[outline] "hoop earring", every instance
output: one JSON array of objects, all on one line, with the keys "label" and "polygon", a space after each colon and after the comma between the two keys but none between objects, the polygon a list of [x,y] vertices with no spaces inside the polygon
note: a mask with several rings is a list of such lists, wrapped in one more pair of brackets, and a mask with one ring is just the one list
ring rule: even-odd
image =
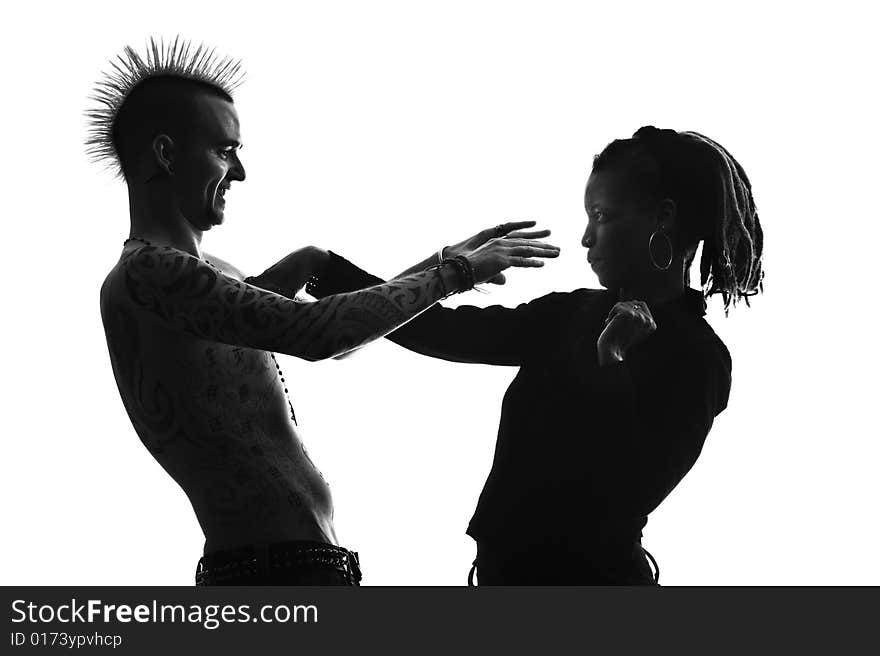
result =
[{"label": "hoop earring", "polygon": [[[674,255],[673,247],[671,241],[667,235],[659,230],[655,230],[650,237],[648,246],[649,248],[649,256],[652,264],[657,270],[664,271],[670,268]],[[653,247],[653,243],[658,234],[662,236],[666,240],[669,251],[669,258],[665,265],[666,266],[660,266],[654,258],[652,247]]]}]

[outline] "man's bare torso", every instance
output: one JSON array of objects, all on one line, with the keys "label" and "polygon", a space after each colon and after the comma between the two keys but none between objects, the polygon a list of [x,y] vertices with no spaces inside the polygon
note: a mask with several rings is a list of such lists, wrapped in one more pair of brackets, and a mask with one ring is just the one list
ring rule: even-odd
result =
[{"label": "man's bare torso", "polygon": [[[169,329],[150,321],[146,312],[129,298],[119,263],[108,275],[101,290],[101,312],[116,383],[134,428],[151,454],[187,493],[206,537],[205,552],[279,540],[307,539],[334,543],[331,494],[326,483],[305,452],[290,415],[287,397],[274,360],[269,352],[210,341]],[[207,259],[229,276],[240,279],[240,272],[209,255]],[[126,258],[135,248],[129,246],[122,255]]]}]

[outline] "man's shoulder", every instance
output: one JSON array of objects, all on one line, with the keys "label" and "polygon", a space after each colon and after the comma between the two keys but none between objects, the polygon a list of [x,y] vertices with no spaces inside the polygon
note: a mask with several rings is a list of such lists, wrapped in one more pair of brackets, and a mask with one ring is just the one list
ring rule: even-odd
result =
[{"label": "man's shoulder", "polygon": [[111,307],[128,306],[134,308],[141,307],[145,303],[131,303],[135,298],[142,300],[153,296],[157,290],[165,289],[196,273],[193,269],[199,264],[207,268],[201,261],[185,252],[170,247],[146,244],[133,248],[125,249],[115,264],[105,277],[100,290],[100,302],[103,315]]},{"label": "man's shoulder", "polygon": [[203,252],[201,259],[185,251],[170,246],[145,244],[123,253],[117,266],[127,273],[146,280],[151,279],[155,281],[168,281],[186,274],[193,274],[200,269],[204,271],[212,270],[221,272],[224,276],[241,281],[245,276],[241,270],[220,257]]},{"label": "man's shoulder", "polygon": [[207,261],[180,249],[164,245],[144,244],[123,253],[117,265],[118,275],[127,287],[135,287],[147,289],[168,291],[183,287],[194,286],[201,289],[207,281],[213,281],[220,269]]},{"label": "man's shoulder", "polygon": [[117,289],[122,276],[122,257],[114,265],[106,275],[100,288],[100,305],[103,314],[105,309],[115,302],[117,302],[117,298],[118,294],[114,293]]}]

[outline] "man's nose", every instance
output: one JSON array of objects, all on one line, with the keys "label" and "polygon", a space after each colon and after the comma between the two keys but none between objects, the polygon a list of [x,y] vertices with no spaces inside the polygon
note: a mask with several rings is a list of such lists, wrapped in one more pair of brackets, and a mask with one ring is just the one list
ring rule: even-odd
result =
[{"label": "man's nose", "polygon": [[237,155],[235,158],[235,164],[229,171],[229,178],[240,181],[244,181],[246,177],[246,172],[244,167],[240,159]]}]

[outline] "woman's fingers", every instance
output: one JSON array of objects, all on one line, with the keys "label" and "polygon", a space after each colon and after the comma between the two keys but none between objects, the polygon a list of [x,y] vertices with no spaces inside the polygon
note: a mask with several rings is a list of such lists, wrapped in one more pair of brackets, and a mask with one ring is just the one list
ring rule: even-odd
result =
[{"label": "woman's fingers", "polygon": [[605,321],[606,324],[613,320],[614,318],[620,314],[620,309],[615,306],[609,313]]},{"label": "woman's fingers", "polygon": [[633,313],[633,308],[632,303],[626,302],[617,302],[611,309],[606,319],[606,323],[611,321],[617,316],[624,313]]},{"label": "woman's fingers", "polygon": [[656,326],[654,320],[646,303],[640,302],[627,301],[616,303],[611,309],[605,321],[606,325],[619,316],[623,318],[627,317],[646,326],[652,331]]}]

